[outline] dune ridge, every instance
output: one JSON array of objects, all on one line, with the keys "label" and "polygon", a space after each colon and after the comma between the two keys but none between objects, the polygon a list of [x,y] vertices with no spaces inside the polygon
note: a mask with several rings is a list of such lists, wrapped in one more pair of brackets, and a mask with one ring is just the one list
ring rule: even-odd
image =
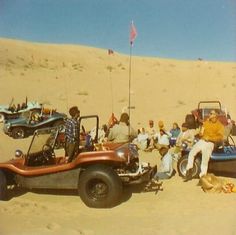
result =
[{"label": "dune ridge", "polygon": [[131,81],[131,106],[135,107],[131,112],[131,116],[134,126],[147,124],[147,120],[151,118],[155,120],[164,119],[170,125],[172,121],[182,122],[186,113],[195,108],[200,100],[219,100],[225,105],[232,115],[236,117],[236,112],[234,106],[236,90],[236,63],[228,62],[216,62],[200,60],[192,61],[183,61],[167,59],[132,56],[131,79],[129,75],[129,56],[115,52],[109,56],[107,50],[75,45],[57,45],[33,43],[1,38],[0,43],[1,47],[0,62],[0,78],[2,94],[0,98],[0,103],[4,104],[9,102],[12,96],[16,101],[24,99],[26,95],[32,100],[36,100],[56,107],[63,112],[67,112],[68,107],[75,104],[80,107],[82,114],[98,114],[101,118],[103,124],[107,121],[112,111],[119,116],[123,107],[128,107],[128,82]]}]

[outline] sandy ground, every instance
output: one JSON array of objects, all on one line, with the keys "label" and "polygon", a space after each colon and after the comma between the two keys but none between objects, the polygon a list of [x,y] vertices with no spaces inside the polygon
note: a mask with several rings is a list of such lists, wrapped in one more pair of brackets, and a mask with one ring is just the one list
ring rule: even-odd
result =
[{"label": "sandy ground", "polygon": [[[201,234],[212,235],[218,233],[231,235],[236,234],[235,216],[236,194],[206,194],[197,185],[197,178],[184,184],[178,175],[163,182],[163,191],[143,193],[138,187],[130,187],[125,189],[122,203],[114,208],[106,209],[92,209],[85,206],[75,192],[50,192],[34,191],[30,192],[16,191],[11,194],[10,200],[0,202],[0,235],[26,235],[77,234],[100,235],[108,234],[119,235],[133,234],[142,235],[163,234],[174,235]],[[118,117],[123,107],[128,106],[128,57],[117,53],[108,57],[106,50],[76,46],[64,45],[44,45],[1,39],[0,56],[0,104],[8,104],[13,96],[16,103],[24,101],[26,95],[29,100],[36,100],[50,107],[55,107],[59,111],[67,113],[68,107],[75,104],[79,106],[82,114],[98,114],[100,118],[100,123],[106,123],[113,110]],[[136,108],[131,111],[131,120],[134,127],[146,126],[150,118],[156,122],[164,119],[167,129],[171,127],[172,122],[176,121],[181,125],[186,114],[196,107],[200,100],[220,100],[228,109],[232,117],[236,117],[235,101],[236,97],[236,63],[226,63],[202,61],[182,61],[134,57],[132,65],[133,70],[132,74],[131,103]],[[14,140],[0,132],[0,161],[11,159],[14,154],[15,149],[27,150],[30,139]],[[159,163],[157,152],[148,153],[140,152],[141,161],[149,162],[153,165]],[[227,179],[236,184],[236,178]]]}]

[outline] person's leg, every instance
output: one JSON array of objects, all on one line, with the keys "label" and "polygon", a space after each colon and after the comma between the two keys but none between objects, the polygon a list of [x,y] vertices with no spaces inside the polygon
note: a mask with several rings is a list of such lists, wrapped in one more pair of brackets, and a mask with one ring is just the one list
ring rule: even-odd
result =
[{"label": "person's leg", "polygon": [[203,146],[204,144],[202,140],[199,140],[193,147],[190,152],[188,158],[188,160],[186,168],[186,173],[184,178],[184,182],[186,182],[192,179],[192,170],[195,157],[196,156],[198,152],[202,151]]},{"label": "person's leg", "polygon": [[169,175],[164,172],[157,172],[153,178],[157,180],[160,179],[168,179],[171,177]]},{"label": "person's leg", "polygon": [[75,144],[73,143],[68,143],[67,147],[68,161],[69,162],[71,162],[73,159],[75,151]]},{"label": "person's leg", "polygon": [[203,149],[202,150],[202,155],[201,168],[200,177],[202,177],[202,176],[207,174],[208,167],[208,163],[211,156],[212,152],[214,148],[214,144],[210,142],[205,142],[205,145]]},{"label": "person's leg", "polygon": [[199,140],[192,148],[190,152],[189,151],[187,166],[186,165],[186,170],[192,169],[193,167],[193,165],[194,159],[198,152],[200,152],[202,150],[202,146],[203,146],[202,140]]}]

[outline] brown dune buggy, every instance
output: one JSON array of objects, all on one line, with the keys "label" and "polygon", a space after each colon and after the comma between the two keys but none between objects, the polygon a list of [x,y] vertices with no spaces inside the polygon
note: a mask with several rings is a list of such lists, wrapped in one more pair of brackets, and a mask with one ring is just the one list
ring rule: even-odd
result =
[{"label": "brown dune buggy", "polygon": [[[28,152],[24,154],[19,150],[16,151],[15,158],[6,162],[0,163],[0,200],[6,199],[8,191],[15,187],[27,189],[73,189],[77,190],[82,200],[87,206],[96,208],[109,207],[116,205],[120,202],[122,194],[123,186],[127,184],[140,184],[144,182],[149,182],[156,171],[156,166],[152,167],[147,163],[139,163],[139,157],[135,145],[128,143],[107,143],[100,146],[100,148],[95,148],[96,144],[96,140],[88,145],[84,140],[80,141],[79,146],[79,152],[72,162],[66,164],[64,153],[59,155],[54,149],[57,137],[59,133],[58,127],[36,130],[33,136]],[[99,122],[98,115],[79,117],[79,131],[83,122],[93,122],[98,131]]]}]

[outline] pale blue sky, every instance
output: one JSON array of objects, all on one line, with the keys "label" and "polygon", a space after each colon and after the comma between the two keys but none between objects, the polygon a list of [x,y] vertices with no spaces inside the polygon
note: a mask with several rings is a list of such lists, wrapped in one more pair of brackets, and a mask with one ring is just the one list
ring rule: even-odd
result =
[{"label": "pale blue sky", "polygon": [[134,42],[133,55],[193,60],[200,58],[207,60],[230,61],[236,61],[236,0],[0,0],[0,37],[20,39],[37,42],[42,42],[70,44],[78,44],[107,49],[109,48],[120,53],[129,54],[129,29],[131,20],[133,20],[139,35]]}]

